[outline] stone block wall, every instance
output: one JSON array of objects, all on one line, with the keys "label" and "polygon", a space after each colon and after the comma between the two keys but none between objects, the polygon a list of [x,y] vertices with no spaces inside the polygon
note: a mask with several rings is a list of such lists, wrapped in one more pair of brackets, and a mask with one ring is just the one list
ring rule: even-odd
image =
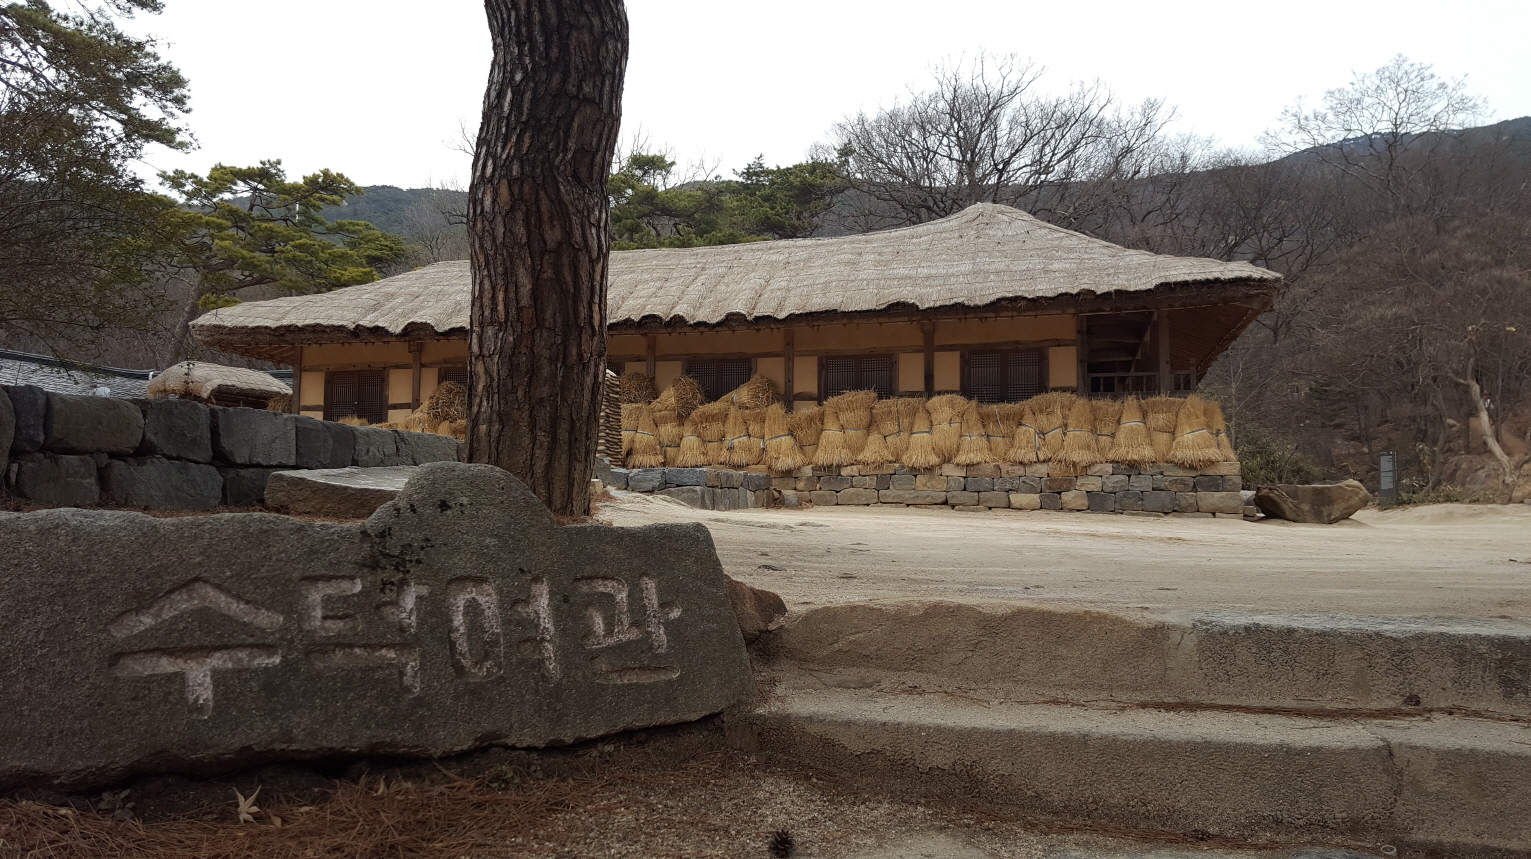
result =
[{"label": "stone block wall", "polygon": [[671,497],[693,507],[710,510],[727,510],[772,507],[779,503],[780,493],[773,491],[769,474],[712,467],[699,468],[600,469],[600,478],[608,488],[657,494]]},{"label": "stone block wall", "polygon": [[210,407],[186,400],[158,399],[133,400],[59,394],[28,386],[0,386],[0,452],[6,453],[2,478],[6,492],[27,500],[60,506],[107,505],[145,509],[203,510],[219,506],[247,506],[261,502],[270,473],[281,470],[403,465],[462,460],[461,442],[445,436],[346,425],[292,415],[245,408]]}]

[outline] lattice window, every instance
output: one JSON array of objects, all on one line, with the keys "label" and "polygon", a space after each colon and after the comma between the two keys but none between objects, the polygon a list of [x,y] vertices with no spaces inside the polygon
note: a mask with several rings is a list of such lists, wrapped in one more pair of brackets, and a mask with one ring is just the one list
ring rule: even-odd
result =
[{"label": "lattice window", "polygon": [[890,397],[894,395],[896,380],[896,364],[893,356],[837,356],[821,358],[821,394],[825,399],[848,391],[865,390],[876,391],[879,397]]},{"label": "lattice window", "polygon": [[1040,350],[1000,352],[974,352],[967,355],[964,384],[966,395],[983,403],[1018,402],[1040,394],[1045,390],[1042,380],[1042,362]]},{"label": "lattice window", "polygon": [[710,359],[687,361],[685,367],[685,373],[698,382],[708,402],[717,400],[750,380],[753,370],[751,359]]},{"label": "lattice window", "polygon": [[326,372],[325,419],[334,421],[351,416],[359,417],[375,424],[385,422],[387,411],[387,372],[383,370],[355,370]]}]

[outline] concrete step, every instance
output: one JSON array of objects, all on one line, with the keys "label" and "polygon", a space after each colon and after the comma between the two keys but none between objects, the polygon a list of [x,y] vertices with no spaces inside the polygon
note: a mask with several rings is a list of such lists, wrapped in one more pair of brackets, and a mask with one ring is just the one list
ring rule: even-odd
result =
[{"label": "concrete step", "polygon": [[827,606],[795,613],[759,646],[774,667],[812,669],[834,686],[937,689],[1013,700],[1156,703],[1314,712],[1347,711],[1357,715],[1471,714],[1531,719],[1531,623],[1524,619],[1451,619],[1281,615],[1223,612],[1127,615],[1064,606],[1002,601],[965,602],[892,600]]},{"label": "concrete step", "polygon": [[1398,856],[1403,849],[1474,856],[1531,855],[1531,726],[1441,715],[1408,719],[1313,718],[1271,713],[1166,710],[1013,703],[948,692],[898,693],[824,687],[806,674],[784,678],[767,707],[732,719],[734,739],[745,750],[838,771],[879,790],[898,790],[967,803],[1038,821],[1263,842],[1331,844]]}]

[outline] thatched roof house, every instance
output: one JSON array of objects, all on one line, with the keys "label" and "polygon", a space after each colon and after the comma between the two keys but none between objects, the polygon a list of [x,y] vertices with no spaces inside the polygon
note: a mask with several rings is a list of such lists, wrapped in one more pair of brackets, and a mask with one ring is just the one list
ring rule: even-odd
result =
[{"label": "thatched roof house", "polygon": [[[842,238],[794,240],[699,248],[625,251],[612,254],[609,287],[609,364],[616,369],[645,369],[662,385],[682,373],[698,378],[708,390],[724,390],[755,371],[771,375],[798,400],[817,399],[851,388],[874,388],[886,393],[959,391],[984,399],[1010,399],[1048,389],[1078,389],[1094,393],[1189,390],[1226,346],[1273,299],[1281,275],[1248,264],[1165,256],[1130,250],[1057,227],[1009,207],[981,203],[951,217],[918,226]],[[302,409],[329,413],[356,407],[366,388],[367,408],[378,414],[411,407],[440,378],[457,378],[465,363],[472,278],[467,261],[438,264],[366,285],[320,294],[249,303],[213,311],[192,324],[198,339],[215,348],[301,366]]]},{"label": "thatched roof house", "polygon": [[187,361],[174,365],[157,375],[147,386],[147,395],[152,398],[176,397],[214,405],[264,408],[271,399],[278,397],[291,397],[291,387],[262,371],[203,362]]}]

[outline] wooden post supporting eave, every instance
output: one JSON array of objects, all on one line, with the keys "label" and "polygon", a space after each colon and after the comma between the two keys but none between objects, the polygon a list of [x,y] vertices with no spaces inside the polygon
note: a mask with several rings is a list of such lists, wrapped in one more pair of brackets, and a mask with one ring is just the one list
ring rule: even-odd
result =
[{"label": "wooden post supporting eave", "polygon": [[293,367],[294,372],[291,387],[292,392],[289,412],[293,414],[300,414],[302,401],[303,354],[304,350],[303,346],[299,345],[294,347],[295,351]]},{"label": "wooden post supporting eave", "polygon": [[1155,310],[1155,322],[1157,329],[1158,386],[1160,395],[1172,395],[1174,382],[1170,353],[1170,331],[1168,310]]},{"label": "wooden post supporting eave", "polygon": [[935,320],[928,320],[920,323],[920,327],[923,337],[923,378],[925,394],[927,398],[934,396],[935,386],[935,370],[934,366],[935,348]]},{"label": "wooden post supporting eave", "polygon": [[646,374],[652,379],[656,379],[657,385],[657,335],[651,335],[645,336],[646,364]]},{"label": "wooden post supporting eave", "polygon": [[794,412],[795,392],[795,338],[793,329],[789,328],[783,330],[784,382],[785,411],[789,413]]},{"label": "wooden post supporting eave", "polygon": [[1089,396],[1090,392],[1089,371],[1089,348],[1087,316],[1081,314],[1076,316],[1076,390],[1080,396]]},{"label": "wooden post supporting eave", "polygon": [[411,368],[411,409],[419,409],[422,404],[421,394],[422,390],[422,359],[424,342],[420,341],[411,341],[408,346],[412,361]]}]

